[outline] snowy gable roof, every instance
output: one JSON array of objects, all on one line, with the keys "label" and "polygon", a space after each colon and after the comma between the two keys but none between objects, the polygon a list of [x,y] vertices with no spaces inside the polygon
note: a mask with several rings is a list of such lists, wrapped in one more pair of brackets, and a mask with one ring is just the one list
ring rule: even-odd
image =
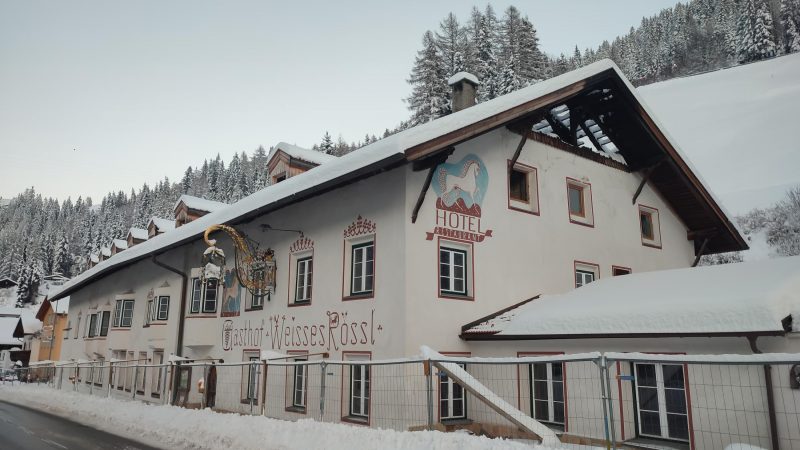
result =
[{"label": "snowy gable roof", "polygon": [[157,217],[152,217],[148,223],[148,229],[151,224],[155,226],[157,230],[164,232],[171,230],[175,228],[175,221],[172,219],[165,219]]},{"label": "snowy gable roof", "polygon": [[0,316],[0,345],[18,345],[22,343],[21,338],[24,334],[21,322],[19,317],[7,316]]},{"label": "snowy gable roof", "polygon": [[333,160],[337,159],[337,156],[329,155],[320,151],[302,148],[285,142],[280,142],[271,149],[268,155],[268,161],[271,161],[278,151],[282,151],[292,158],[297,159],[317,165],[320,165]]},{"label": "snowy gable roof", "polygon": [[64,296],[100,277],[134,262],[185,244],[199,238],[208,226],[214,224],[235,224],[304,200],[318,194],[401,165],[419,157],[420,148],[431,153],[500,127],[548,105],[554,95],[559,98],[577,93],[585,89],[589,80],[598,77],[617,77],[628,90],[635,91],[611,60],[602,60],[556,77],[535,84],[511,93],[386,137],[343,156],[332,158],[323,165],[256,192],[231,205],[227,205],[182,226],[158,239],[149,240],[115,256],[74,278],[52,297]]},{"label": "snowy gable roof", "polygon": [[129,231],[129,236],[131,236],[135,239],[140,240],[147,240],[148,238],[148,233],[146,229],[138,228],[130,228]]},{"label": "snowy gable roof", "polygon": [[6,318],[10,317],[19,319],[25,335],[33,334],[42,329],[42,322],[36,318],[35,310],[23,308],[4,307],[0,309],[0,318]]},{"label": "snowy gable roof", "polygon": [[109,257],[112,256],[110,246],[105,246],[100,249],[100,254],[105,257]]},{"label": "snowy gable roof", "polygon": [[647,335],[740,335],[745,333],[780,334],[792,329],[800,329],[800,256],[761,261],[650,272],[601,279],[562,295],[544,295],[493,317],[467,324],[462,331],[462,337],[469,340],[514,339],[547,339],[601,337],[627,337]]},{"label": "snowy gable roof", "polygon": [[225,203],[206,199],[185,194],[182,194],[175,204],[173,209],[177,209],[182,202],[187,208],[207,212],[214,212],[229,205]]}]

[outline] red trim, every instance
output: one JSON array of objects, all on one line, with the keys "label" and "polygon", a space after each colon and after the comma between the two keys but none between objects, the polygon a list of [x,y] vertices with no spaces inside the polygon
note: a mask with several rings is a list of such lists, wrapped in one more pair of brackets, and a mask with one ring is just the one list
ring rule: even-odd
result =
[{"label": "red trim", "polygon": [[596,277],[594,281],[600,279],[601,272],[600,271],[600,265],[596,263],[585,261],[578,260],[574,260],[573,265],[572,281],[572,285],[577,288],[575,280],[575,274],[577,271],[577,265],[580,264],[587,266],[592,266],[596,268]]},{"label": "red trim", "polygon": [[[441,423],[441,382],[437,376],[436,378],[436,396],[434,400],[437,405],[437,422]],[[457,357],[461,356],[471,357],[471,352],[451,352],[441,351],[443,352],[437,352],[443,356]],[[468,417],[468,412],[466,409],[463,416]],[[466,401],[466,392],[466,390],[463,394]]]},{"label": "red trim", "polygon": [[[436,272],[436,291],[438,299],[449,299],[467,301],[475,301],[475,263],[474,246],[472,242],[463,240],[448,238],[444,239],[440,236],[437,237],[436,260]],[[467,271],[466,275],[469,276],[470,289],[468,290],[467,295],[462,296],[453,294],[442,294],[441,289],[441,279],[439,273],[439,265],[440,263],[439,256],[442,240],[462,244],[469,247],[468,251],[470,258],[470,270]]]},{"label": "red trim", "polygon": [[[368,407],[369,412],[365,421],[350,418],[349,413],[349,399],[347,403],[344,402],[344,395],[345,391],[344,384],[344,369],[351,367],[348,365],[341,365],[342,373],[340,377],[340,409],[341,421],[353,424],[370,426],[373,413],[371,404],[372,400],[372,388],[373,384],[372,375],[372,371],[370,368],[370,375]],[[346,355],[368,355],[370,361],[372,358],[372,351],[342,351],[342,360],[347,360]],[[348,409],[345,409],[345,405],[347,405]]]},{"label": "red trim", "polygon": [[[511,160],[507,160],[507,195],[508,201],[507,205],[508,209],[538,216],[540,215],[540,205],[538,181],[538,171],[536,167],[524,164],[517,161],[513,167],[515,170],[518,166],[523,169],[521,171],[534,174],[535,182],[535,187],[531,184],[529,178],[529,199],[527,202],[520,200],[512,199],[510,191],[510,176],[512,168],[511,165]],[[530,211],[532,210],[512,206],[511,201],[528,204],[531,204],[530,193],[531,188],[535,188],[536,198],[537,199],[535,211]]]},{"label": "red trim", "polygon": [[[288,391],[291,390],[292,397],[294,394],[294,379],[291,384],[288,382],[290,367],[293,371],[295,366],[283,366],[286,368],[285,379],[285,385],[287,389],[284,390],[285,402],[284,400],[285,411],[300,414],[306,414],[308,407],[307,401],[308,389],[307,381],[304,391],[305,401],[306,407],[301,411],[296,407],[293,406],[291,402],[288,402]],[[288,350],[285,354],[299,356],[308,355],[308,350]],[[308,374],[305,374],[307,380]]]},{"label": "red trim", "polygon": [[632,269],[629,267],[620,266],[612,265],[612,269],[611,271],[612,277],[615,276],[627,275],[625,274],[614,274],[615,270],[619,269],[626,270],[628,274],[632,274]]},{"label": "red trim", "polygon": [[[342,301],[362,300],[375,298],[377,283],[377,231],[374,232],[350,237],[346,237],[343,241],[342,262],[342,285],[341,289],[342,297]],[[371,292],[363,294],[350,295],[352,287],[350,284],[351,280],[346,279],[347,270],[345,265],[347,250],[347,245],[348,241],[364,238],[371,236],[373,245],[373,284]],[[352,278],[352,272],[349,278]],[[350,263],[352,267],[352,260]]]},{"label": "red trim", "polygon": [[[567,379],[567,366],[565,362],[562,362],[563,389],[564,391],[564,433],[568,432],[569,426],[568,386]],[[517,357],[532,356],[541,356],[564,355],[564,351],[555,351],[553,352],[541,351],[539,352],[517,352]],[[518,403],[520,411],[522,411],[521,398],[520,391],[521,387],[521,378],[519,364],[517,366]],[[533,416],[533,411],[531,411],[531,416]],[[531,391],[531,397],[533,394]]]},{"label": "red trim", "polygon": [[[585,226],[593,229],[595,225],[595,219],[593,207],[593,198],[591,186],[591,183],[568,177],[566,177],[567,210],[569,222],[579,225]],[[591,222],[589,222],[573,219],[573,216],[581,217],[580,215],[571,213],[569,206],[569,190],[570,184],[577,186],[582,188],[582,192],[588,190],[589,207],[591,207]],[[582,200],[584,204],[583,205],[584,214],[582,217],[586,219],[587,206],[585,200]]]},{"label": "red trim", "polygon": [[312,289],[312,295],[307,301],[300,303],[296,303],[292,301],[293,293],[296,298],[297,283],[292,284],[292,273],[295,273],[295,278],[297,275],[297,261],[306,257],[298,258],[294,255],[298,253],[304,253],[309,250],[307,249],[300,250],[296,252],[290,252],[289,257],[289,265],[287,285],[287,307],[294,307],[311,306],[313,299],[313,291],[314,293],[313,285],[315,268],[313,267],[314,263],[314,253],[313,240],[310,249],[311,251],[310,255],[312,266],[312,278],[310,286]]},{"label": "red trim", "polygon": [[[660,225],[660,212],[657,208],[646,205],[639,203],[637,210],[637,221],[640,232],[641,243],[643,246],[658,249],[662,249],[663,244]],[[644,212],[648,213],[647,209],[655,211],[657,218],[657,224],[655,223],[652,224],[654,233],[656,225],[658,226],[658,239],[659,245],[652,244],[645,242],[645,239],[641,232],[641,217],[642,208],[645,208]],[[653,215],[654,214],[650,213],[651,217],[651,221],[653,221]]]}]

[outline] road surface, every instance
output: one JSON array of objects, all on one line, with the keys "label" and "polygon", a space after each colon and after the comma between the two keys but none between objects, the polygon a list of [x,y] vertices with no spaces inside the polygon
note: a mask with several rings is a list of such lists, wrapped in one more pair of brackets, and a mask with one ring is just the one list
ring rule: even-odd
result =
[{"label": "road surface", "polygon": [[0,401],[0,449],[29,450],[53,450],[76,449],[85,450],[102,449],[155,450],[154,448],[134,441],[98,430],[49,414],[36,410]]}]

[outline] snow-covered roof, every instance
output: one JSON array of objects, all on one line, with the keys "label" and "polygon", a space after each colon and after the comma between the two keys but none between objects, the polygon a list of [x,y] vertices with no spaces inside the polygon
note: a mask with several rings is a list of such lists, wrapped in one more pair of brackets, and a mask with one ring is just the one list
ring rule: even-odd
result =
[{"label": "snow-covered roof", "polygon": [[229,205],[225,203],[193,196],[186,194],[182,194],[175,204],[173,209],[176,209],[182,203],[184,204],[190,209],[209,212],[214,212]]},{"label": "snow-covered roof", "polygon": [[488,335],[506,338],[535,339],[616,335],[685,335],[739,333],[759,333],[780,334],[785,331],[783,320],[791,316],[794,329],[800,329],[800,256],[762,261],[648,272],[602,279],[560,295],[545,295],[465,328],[462,333],[466,339],[479,339]]},{"label": "snow-covered roof", "polygon": [[[312,196],[324,189],[331,189],[382,171],[388,167],[409,162],[406,153],[443,136],[454,134],[466,134],[464,140],[481,132],[475,130],[477,123],[486,131],[505,125],[503,122],[494,123],[501,114],[511,112],[517,114],[511,120],[539,107],[536,102],[545,96],[569,87],[574,89],[584,81],[610,71],[621,79],[638,101],[642,103],[632,86],[613,62],[605,59],[553,78],[532,85],[514,92],[394,134],[340,157],[334,157],[321,166],[260,190],[230,205],[192,197],[205,203],[210,202],[220,206],[216,210],[184,225],[158,239],[149,240],[126,251],[116,254],[107,261],[84,272],[67,283],[51,299],[67,295],[97,277],[152,255],[161,253],[199,238],[208,226],[214,224],[232,224],[270,212]],[[685,156],[681,155],[684,163],[689,164]],[[189,197],[184,195],[179,200]]]},{"label": "snow-covered roof", "polygon": [[329,155],[320,151],[302,148],[285,142],[281,142],[272,147],[268,155],[268,161],[271,161],[272,159],[279,150],[282,151],[294,159],[298,159],[312,164],[321,165],[327,162],[337,159],[337,156]]},{"label": "snow-covered roof", "polygon": [[22,343],[21,339],[13,336],[18,333],[23,330],[17,328],[21,326],[19,317],[9,316],[0,316],[0,345],[8,346],[11,345],[18,345]]},{"label": "snow-covered roof", "polygon": [[91,253],[89,256],[90,260],[94,263],[98,263],[99,261],[99,255],[96,253]]},{"label": "snow-covered roof", "polygon": [[38,320],[43,321],[48,309],[52,308],[56,314],[67,314],[68,312],[70,298],[69,296],[55,301],[50,301],[46,298],[40,305],[35,315]]},{"label": "snow-covered roof", "polygon": [[0,307],[0,317],[15,317],[21,320],[25,335],[26,334],[32,334],[42,329],[42,323],[37,318],[34,310],[25,308],[5,307]]},{"label": "snow-covered roof", "polygon": [[118,249],[120,250],[124,250],[128,248],[127,241],[126,241],[122,239],[113,239],[112,241],[112,245]]},{"label": "snow-covered roof", "polygon": [[0,283],[6,283],[10,284],[17,285],[17,282],[8,277],[2,277],[4,278],[0,278]]},{"label": "snow-covered roof", "polygon": [[448,79],[448,85],[452,85],[457,83],[463,80],[469,81],[475,85],[480,85],[479,79],[471,73],[462,71],[455,74]]},{"label": "snow-covered roof", "polygon": [[105,246],[100,249],[100,254],[103,256],[108,257],[112,256],[110,246]]},{"label": "snow-covered roof", "polygon": [[151,223],[160,231],[165,232],[171,230],[175,228],[175,219],[165,219],[157,217],[151,217],[151,218],[148,224],[148,229]]},{"label": "snow-covered roof", "polygon": [[131,235],[134,239],[141,240],[147,240],[148,238],[148,232],[146,229],[138,228],[130,228],[129,231],[129,235]]}]

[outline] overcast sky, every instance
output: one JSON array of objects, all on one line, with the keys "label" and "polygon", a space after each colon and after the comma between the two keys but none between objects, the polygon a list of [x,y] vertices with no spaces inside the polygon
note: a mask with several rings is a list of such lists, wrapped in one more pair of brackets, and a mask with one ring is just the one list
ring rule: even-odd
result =
[{"label": "overcast sky", "polygon": [[[360,141],[366,132],[378,135],[409,117],[403,98],[409,94],[407,78],[424,30],[435,29],[442,18],[451,11],[465,22],[473,4],[483,8],[486,4],[452,0],[275,2],[259,1],[139,1],[133,2],[0,0],[0,197],[10,197],[33,185],[40,194],[62,198],[90,195],[96,202],[109,190],[137,188],[167,176],[177,182],[188,164],[197,165],[219,153],[227,162],[234,153],[284,141],[310,147],[327,131],[348,141]],[[570,53],[576,44],[582,49],[624,33],[646,16],[676,3],[672,0],[616,0],[526,1],[492,1],[498,16],[512,2],[531,18],[538,31],[545,53]]]}]

